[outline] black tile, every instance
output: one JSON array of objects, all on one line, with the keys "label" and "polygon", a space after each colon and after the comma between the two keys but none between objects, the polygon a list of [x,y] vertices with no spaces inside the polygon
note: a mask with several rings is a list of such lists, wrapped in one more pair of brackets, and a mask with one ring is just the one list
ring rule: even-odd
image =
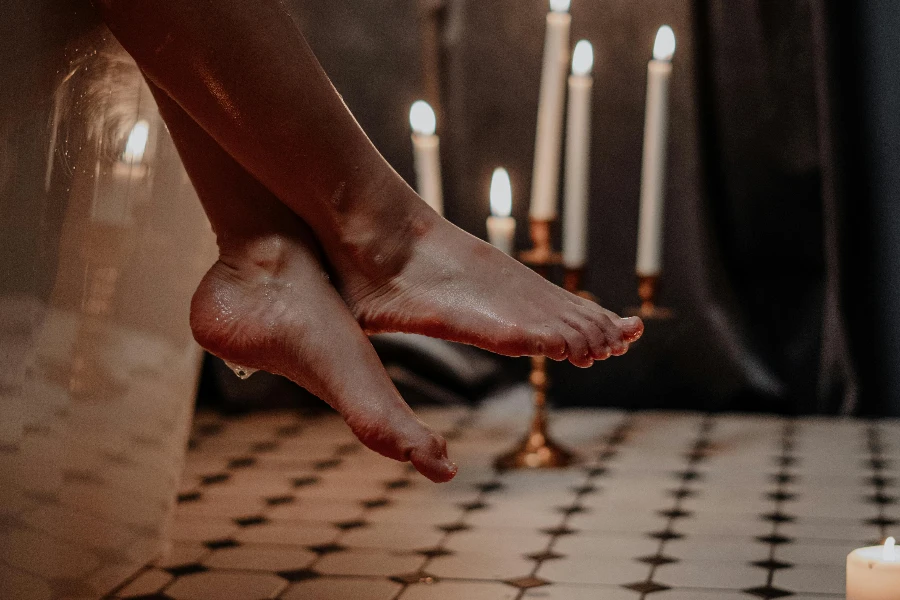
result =
[{"label": "black tile", "polygon": [[773,571],[785,569],[793,567],[794,565],[790,563],[779,561],[772,559],[767,560],[752,562],[751,565],[764,569]]},{"label": "black tile", "polygon": [[796,517],[786,514],[778,512],[774,512],[761,515],[761,519],[767,521],[775,523],[791,523],[796,521]]},{"label": "black tile", "polygon": [[416,553],[429,558],[435,558],[444,556],[448,556],[454,553],[443,548],[436,548],[417,550]]},{"label": "black tile", "polygon": [[897,498],[895,497],[879,493],[871,496],[868,496],[865,498],[868,503],[882,505],[891,505],[897,503]]},{"label": "black tile", "polygon": [[682,534],[670,531],[661,531],[648,534],[649,537],[662,541],[668,541],[680,539],[686,537]]},{"label": "black tile", "polygon": [[236,547],[240,545],[236,540],[229,538],[223,538],[225,539],[212,540],[204,542],[204,545],[208,548],[214,550],[227,548]]},{"label": "black tile", "polygon": [[284,438],[291,437],[296,437],[303,429],[301,425],[297,424],[288,425],[279,427],[276,431],[276,436]]},{"label": "black tile", "polygon": [[374,499],[366,500],[361,502],[362,506],[367,509],[375,509],[385,507],[391,504],[391,500],[387,498],[378,498]]},{"label": "black tile", "polygon": [[799,480],[799,477],[795,475],[787,473],[778,473],[770,475],[770,480],[774,483],[780,484],[781,485],[795,483]]},{"label": "black tile", "polygon": [[187,503],[194,502],[200,500],[202,496],[200,492],[190,492],[177,495],[177,501],[179,504],[183,503]]},{"label": "black tile", "polygon": [[476,484],[472,487],[484,493],[488,494],[496,492],[502,490],[505,486],[499,482],[493,481],[484,483]]},{"label": "black tile", "polygon": [[243,527],[250,527],[264,524],[268,522],[267,518],[261,515],[253,515],[234,519],[234,521],[238,526]]},{"label": "black tile", "polygon": [[437,529],[443,531],[447,533],[454,533],[464,531],[471,529],[471,527],[463,523],[453,523],[449,524],[436,526]]},{"label": "black tile", "polygon": [[594,467],[587,469],[587,475],[591,477],[601,477],[607,473],[608,469],[605,467]]},{"label": "black tile", "polygon": [[408,479],[398,479],[396,480],[389,481],[384,484],[385,488],[389,490],[405,489],[412,486],[412,482]]},{"label": "black tile", "polygon": [[796,499],[796,495],[791,493],[785,492],[780,490],[775,492],[771,492],[767,494],[767,498],[772,501],[779,502],[788,502]]},{"label": "black tile", "polygon": [[348,520],[350,521],[345,521],[334,523],[334,526],[343,531],[347,531],[364,527],[368,524],[362,520]]},{"label": "black tile", "polygon": [[296,500],[294,496],[286,495],[278,496],[266,498],[265,501],[269,506],[277,506],[284,505],[292,503]]},{"label": "black tile", "polygon": [[228,481],[231,477],[229,473],[223,473],[219,473],[211,474],[201,477],[200,481],[201,485],[213,485],[223,483]]},{"label": "black tile", "polygon": [[578,530],[572,529],[565,526],[560,526],[553,528],[541,529],[540,531],[548,535],[555,536],[562,536],[574,534],[578,532]]},{"label": "black tile", "polygon": [[542,552],[534,553],[526,555],[526,558],[537,561],[553,560],[558,559],[564,558],[566,556],[561,554],[550,551],[544,551]]},{"label": "black tile", "polygon": [[204,572],[208,570],[208,568],[198,563],[189,563],[187,564],[179,565],[162,569],[174,576],[177,577]]},{"label": "black tile", "polygon": [[650,581],[651,582],[640,582],[621,586],[623,587],[637,592],[643,594],[650,594],[671,589],[669,586]]},{"label": "black tile", "polygon": [[556,507],[556,511],[564,515],[569,516],[576,514],[580,514],[585,513],[590,511],[587,508],[579,505],[567,506]]},{"label": "black tile", "polygon": [[746,594],[752,595],[766,599],[770,599],[786,597],[794,595],[794,593],[792,592],[769,586],[760,587],[743,590]]},{"label": "black tile", "polygon": [[690,489],[685,488],[683,489],[677,489],[668,491],[669,495],[677,499],[684,499],[693,497],[698,495],[697,491]]},{"label": "black tile", "polygon": [[521,589],[530,589],[549,585],[551,582],[535,576],[527,576],[525,577],[517,578],[503,581],[508,585]]},{"label": "black tile", "polygon": [[297,488],[310,486],[320,482],[320,478],[315,476],[308,476],[306,477],[294,478],[291,482],[293,487]]},{"label": "black tile", "polygon": [[594,494],[601,489],[592,485],[588,484],[583,486],[575,487],[571,488],[573,492],[579,495],[587,495]]},{"label": "black tile", "polygon": [[341,552],[346,550],[346,547],[338,544],[330,543],[326,544],[311,546],[306,547],[311,551],[321,555],[330,554]]},{"label": "black tile", "polygon": [[277,575],[290,582],[296,582],[319,578],[321,575],[317,572],[311,569],[301,569],[295,570],[277,572]]},{"label": "black tile", "polygon": [[342,444],[336,448],[335,453],[339,456],[346,456],[360,451],[362,447],[360,443],[354,442]]},{"label": "black tile", "polygon": [[231,459],[228,464],[228,469],[237,469],[248,468],[254,466],[257,462],[255,457],[248,456]]},{"label": "black tile", "polygon": [[313,469],[317,471],[324,471],[334,469],[342,464],[342,460],[337,458],[333,459],[330,459],[319,461],[313,464]]},{"label": "black tile", "polygon": [[195,433],[200,436],[212,436],[221,433],[223,426],[217,423],[213,424],[212,423],[199,425],[195,428]]},{"label": "black tile", "polygon": [[643,563],[654,566],[658,566],[676,563],[680,560],[664,555],[654,555],[638,558],[637,560]]},{"label": "black tile", "polygon": [[772,534],[772,535],[757,537],[756,539],[761,542],[766,544],[777,545],[789,544],[795,541],[791,538],[777,534]]},{"label": "black tile", "polygon": [[874,459],[870,459],[867,463],[872,470],[879,471],[888,469],[891,462],[885,459],[876,458]]},{"label": "black tile", "polygon": [[658,512],[659,515],[667,518],[674,519],[678,519],[692,516],[694,514],[692,512],[680,509],[671,509],[669,510],[663,510]]},{"label": "black tile", "polygon": [[489,505],[483,502],[477,501],[471,502],[458,504],[459,508],[460,508],[466,511],[476,511],[485,509],[489,507]]},{"label": "black tile", "polygon": [[268,441],[266,442],[262,442],[256,443],[251,446],[251,451],[257,453],[265,453],[274,451],[279,448],[279,443],[272,441]]},{"label": "black tile", "polygon": [[863,522],[867,525],[878,527],[893,527],[900,524],[900,522],[895,519],[890,518],[886,517],[877,517],[875,518],[866,520]]}]

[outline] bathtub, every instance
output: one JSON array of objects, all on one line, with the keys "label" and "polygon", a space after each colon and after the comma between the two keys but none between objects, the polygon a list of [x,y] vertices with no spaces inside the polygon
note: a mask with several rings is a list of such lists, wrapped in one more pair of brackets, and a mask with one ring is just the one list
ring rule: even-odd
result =
[{"label": "bathtub", "polygon": [[139,71],[84,2],[16,2],[0,22],[0,341],[0,599],[101,598],[166,549],[166,529],[180,479],[201,354],[188,329],[189,296],[215,257],[214,237]]}]

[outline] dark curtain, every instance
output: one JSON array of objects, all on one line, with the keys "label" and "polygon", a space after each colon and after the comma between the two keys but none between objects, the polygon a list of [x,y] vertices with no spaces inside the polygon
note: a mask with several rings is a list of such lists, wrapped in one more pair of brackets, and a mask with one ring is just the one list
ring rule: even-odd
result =
[{"label": "dark curtain", "polygon": [[[665,22],[674,28],[679,43],[673,80],[663,302],[675,310],[674,320],[649,322],[645,339],[627,356],[581,371],[559,364],[552,372],[557,403],[814,413],[890,411],[882,399],[896,375],[878,377],[880,348],[896,346],[890,356],[900,355],[900,336],[876,332],[898,286],[874,286],[880,267],[900,260],[866,235],[877,215],[900,221],[900,212],[882,202],[880,214],[864,189],[880,184],[885,195],[893,182],[888,177],[872,183],[862,157],[871,145],[860,129],[882,130],[897,93],[870,107],[861,101],[858,81],[880,91],[896,70],[885,66],[879,77],[866,77],[864,50],[888,62],[882,47],[864,44],[863,24],[888,36],[877,15],[891,2],[870,2],[862,10],[832,0],[574,0],[573,39],[590,38],[596,53],[588,289],[607,307],[623,312],[636,302],[634,264],[647,59],[658,27]],[[439,94],[448,219],[483,237],[490,171],[497,165],[507,166],[513,179],[519,246],[527,245],[527,209],[546,4],[545,0],[444,0],[317,3],[295,0],[299,22],[346,100],[386,157],[412,182],[406,111],[414,98]],[[892,317],[889,331],[900,331],[900,317]],[[886,145],[879,156],[888,161]]]}]

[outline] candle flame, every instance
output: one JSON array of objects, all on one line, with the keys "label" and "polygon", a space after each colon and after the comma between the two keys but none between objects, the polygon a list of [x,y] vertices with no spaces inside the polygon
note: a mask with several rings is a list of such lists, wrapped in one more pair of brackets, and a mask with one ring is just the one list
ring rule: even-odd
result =
[{"label": "candle flame", "polygon": [[571,3],[571,0],[550,0],[550,8],[552,12],[565,13],[569,11]]},{"label": "candle flame", "polygon": [[122,161],[126,163],[140,163],[143,157],[149,137],[149,123],[145,120],[139,120],[133,127],[128,137],[122,157]]},{"label": "candle flame", "polygon": [[490,192],[490,205],[492,214],[496,217],[510,217],[512,209],[512,194],[510,178],[506,168],[498,168],[493,171]]},{"label": "candle flame", "polygon": [[580,40],[576,45],[573,52],[572,67],[572,74],[580,76],[588,75],[593,68],[594,60],[593,48],[590,42],[586,40]]},{"label": "candle flame", "polygon": [[676,48],[676,40],[674,32],[670,26],[664,25],[658,31],[654,47],[653,55],[655,60],[672,61]]},{"label": "candle flame", "polygon": [[413,103],[410,112],[410,123],[414,132],[420,135],[434,135],[436,128],[436,117],[434,112],[430,105],[424,101],[420,100]]},{"label": "candle flame", "polygon": [[884,546],[883,553],[883,557],[885,561],[890,562],[898,562],[898,554],[896,548],[896,541],[894,537],[889,537],[886,541]]}]

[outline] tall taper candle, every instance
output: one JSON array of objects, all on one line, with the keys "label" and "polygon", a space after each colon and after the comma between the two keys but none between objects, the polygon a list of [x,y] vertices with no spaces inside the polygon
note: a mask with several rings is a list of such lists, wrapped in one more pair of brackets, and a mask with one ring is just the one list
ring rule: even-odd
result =
[{"label": "tall taper candle", "polygon": [[420,100],[413,104],[410,111],[410,123],[413,130],[412,140],[414,151],[414,162],[417,178],[417,190],[419,194],[434,210],[443,216],[443,201],[439,145],[439,137],[435,135],[436,127],[436,117],[434,111],[428,103]]},{"label": "tall taper candle", "polygon": [[567,137],[565,175],[565,205],[563,229],[563,263],[566,268],[579,269],[585,265],[587,253],[589,176],[591,126],[591,100],[593,85],[593,78],[591,74],[594,59],[592,45],[586,40],[580,40],[575,47],[572,63],[572,72],[568,81]]},{"label": "tall taper candle", "polygon": [[539,221],[551,221],[557,217],[558,190],[566,73],[568,69],[571,17],[569,13],[570,0],[550,0],[551,10],[546,19],[546,34],[538,111],[530,212],[530,218]]},{"label": "tall taper candle", "polygon": [[490,190],[490,206],[492,215],[487,220],[487,226],[489,242],[496,247],[507,254],[512,255],[513,251],[516,223],[514,218],[510,216],[512,208],[512,194],[510,178],[505,168],[498,168],[493,171]]},{"label": "tall taper candle", "polygon": [[674,33],[668,25],[659,28],[654,48],[653,57],[649,64],[642,177],[641,185],[640,212],[636,269],[638,275],[642,277],[656,276],[661,272],[663,237],[663,217],[665,193],[669,111],[669,90],[672,71],[672,62],[676,45]]}]

